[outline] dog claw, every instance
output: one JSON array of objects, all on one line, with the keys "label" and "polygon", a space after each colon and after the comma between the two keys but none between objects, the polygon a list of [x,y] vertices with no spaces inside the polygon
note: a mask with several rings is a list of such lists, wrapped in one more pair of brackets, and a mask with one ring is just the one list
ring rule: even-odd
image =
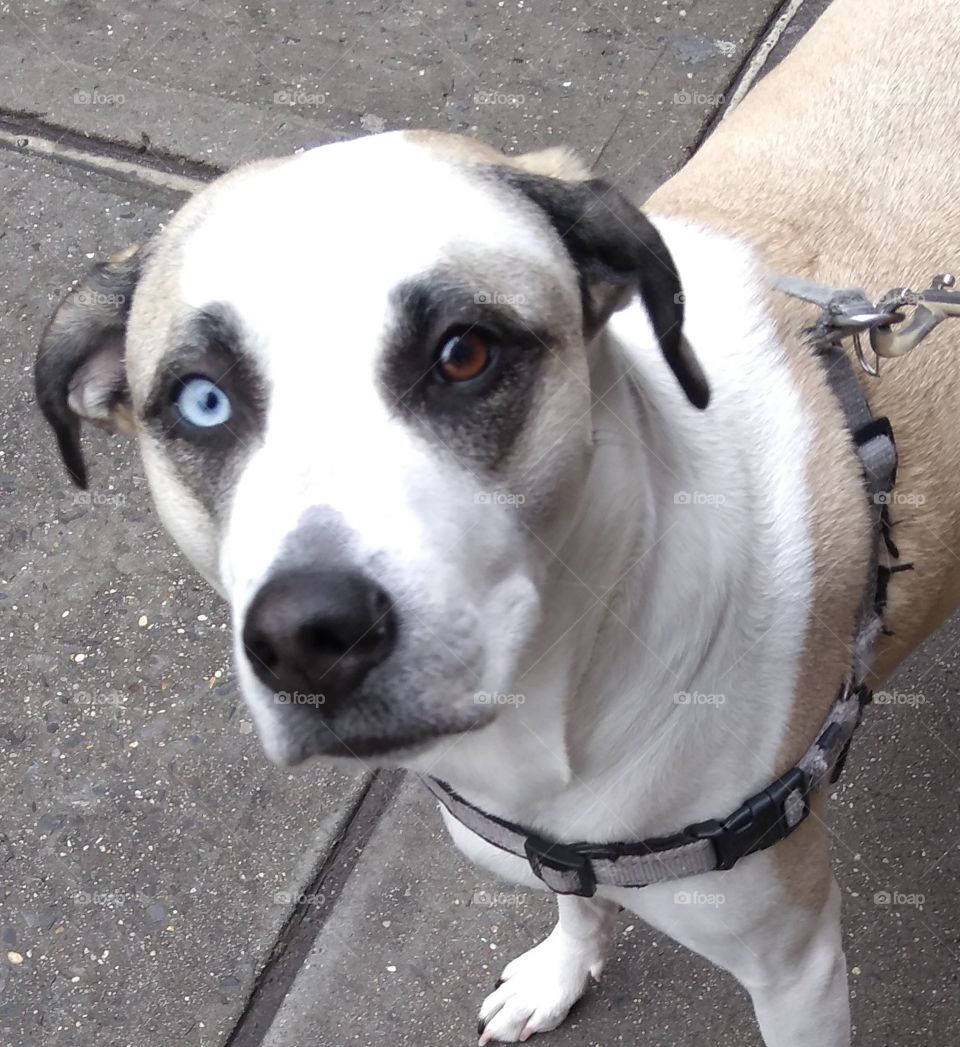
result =
[{"label": "dog claw", "polygon": [[483,1034],[487,1023],[487,1019],[481,1017],[478,1022],[477,1029],[477,1034],[480,1038]]}]

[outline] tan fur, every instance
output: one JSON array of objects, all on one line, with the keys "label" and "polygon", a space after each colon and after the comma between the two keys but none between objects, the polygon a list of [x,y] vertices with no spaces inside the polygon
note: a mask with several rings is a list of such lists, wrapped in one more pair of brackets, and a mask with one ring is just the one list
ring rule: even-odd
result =
[{"label": "tan fur", "polygon": [[563,146],[557,146],[515,156],[506,155],[478,140],[468,137],[427,130],[415,130],[404,133],[410,140],[426,145],[439,154],[462,162],[513,167],[528,173],[570,181],[582,181],[591,178],[589,167],[580,160],[573,151]]},{"label": "tan fur", "polygon": [[[891,0],[836,0],[785,63],[761,82],[692,160],[649,201],[652,213],[677,215],[752,242],[772,272],[796,274],[833,286],[863,285],[873,297],[899,284],[924,289],[935,271],[960,269],[960,126],[954,97],[960,77],[960,8],[927,0],[907,5]],[[960,324],[946,323],[911,357],[885,363],[880,379],[861,378],[874,412],[891,418],[899,453],[897,491],[919,502],[891,507],[902,561],[915,567],[891,581],[886,621],[895,634],[880,643],[875,671],[878,684],[960,603],[960,448],[956,436],[956,406],[960,400]],[[792,721],[777,770],[784,770],[809,744],[847,667],[854,612],[862,592],[867,544],[863,500],[854,458],[843,437],[840,412],[798,331],[813,321],[816,310],[771,291],[770,303],[799,387],[814,420],[814,449],[806,479],[815,496],[809,524],[816,553],[814,601]],[[804,839],[824,832],[813,818],[803,832],[775,850],[781,873],[798,886],[810,880]],[[821,889],[798,892],[812,905],[820,905]]]},{"label": "tan fur", "polygon": [[129,436],[135,435],[137,428],[136,417],[129,406],[121,403],[114,408],[111,421],[113,429],[117,432]]}]

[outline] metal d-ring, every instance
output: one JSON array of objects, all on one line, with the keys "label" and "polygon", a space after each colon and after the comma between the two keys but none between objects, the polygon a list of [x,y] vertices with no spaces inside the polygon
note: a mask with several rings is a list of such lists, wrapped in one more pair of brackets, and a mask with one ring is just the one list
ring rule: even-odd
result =
[{"label": "metal d-ring", "polygon": [[873,377],[879,376],[880,372],[880,356],[875,354],[876,364],[870,364],[866,358],[863,349],[860,330],[853,334],[853,342],[857,359],[862,369],[869,375]]}]

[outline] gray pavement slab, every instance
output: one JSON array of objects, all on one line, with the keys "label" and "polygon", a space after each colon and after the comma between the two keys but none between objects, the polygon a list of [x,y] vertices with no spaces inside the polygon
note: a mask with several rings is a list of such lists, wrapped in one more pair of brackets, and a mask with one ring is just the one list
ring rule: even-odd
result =
[{"label": "gray pavement slab", "polygon": [[267,764],[229,671],[227,611],[160,531],[132,446],[95,432],[86,437],[93,481],[89,496],[70,487],[31,399],[33,349],[56,300],[88,263],[88,252],[111,251],[152,231],[169,213],[162,200],[76,170],[0,154],[0,192],[6,208],[0,235],[0,505],[0,637],[0,1043],[14,1045],[219,1044],[233,1026],[291,910],[358,799],[364,780],[317,767],[294,777]]},{"label": "gray pavement slab", "polygon": [[626,188],[645,193],[680,166],[763,25],[778,6],[777,0],[649,0],[572,4],[551,0],[514,0],[500,5],[464,0],[422,8],[397,0],[311,4],[236,5],[215,0],[159,0],[119,5],[29,0],[0,7],[0,109],[157,155],[171,155],[223,166],[344,136],[416,125],[475,134],[510,150],[570,142]]},{"label": "gray pavement slab", "polygon": [[[960,747],[960,713],[955,696],[960,679],[960,617],[907,663],[869,712],[843,780],[835,788],[830,820],[838,873],[844,895],[846,944],[857,1045],[876,1047],[927,1047],[960,1041],[957,990],[960,954],[960,913],[955,901],[960,862],[960,784],[955,773]],[[398,794],[353,872],[265,1040],[264,1047],[302,1047],[307,1044],[379,1045],[474,1044],[476,1011],[505,964],[546,936],[553,924],[554,903],[546,896],[490,880],[465,862],[447,838],[433,800],[412,780]],[[536,1039],[557,1047],[643,1043],[644,1047],[760,1047],[747,998],[731,978],[622,913],[615,951],[602,979],[559,1030]]]}]

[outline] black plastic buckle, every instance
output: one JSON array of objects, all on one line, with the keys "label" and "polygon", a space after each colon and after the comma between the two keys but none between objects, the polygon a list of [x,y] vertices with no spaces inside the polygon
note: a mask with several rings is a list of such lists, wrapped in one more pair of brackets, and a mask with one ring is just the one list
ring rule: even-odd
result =
[{"label": "black plastic buckle", "polygon": [[[589,859],[575,849],[563,844],[554,843],[532,834],[525,839],[525,850],[527,858],[535,874],[557,893],[570,894],[585,897],[593,896],[596,889],[596,879]],[[558,888],[544,875],[544,871],[553,871],[565,876],[576,874],[576,889],[566,889],[566,880],[563,888]]]},{"label": "black plastic buckle", "polygon": [[[766,789],[750,798],[723,822],[713,819],[687,827],[685,833],[697,839],[710,839],[714,846],[720,871],[729,869],[744,856],[766,848],[783,839],[806,818],[809,812],[807,775],[796,766]],[[803,814],[792,827],[787,823],[785,806],[788,795],[799,791],[802,798]]]}]

